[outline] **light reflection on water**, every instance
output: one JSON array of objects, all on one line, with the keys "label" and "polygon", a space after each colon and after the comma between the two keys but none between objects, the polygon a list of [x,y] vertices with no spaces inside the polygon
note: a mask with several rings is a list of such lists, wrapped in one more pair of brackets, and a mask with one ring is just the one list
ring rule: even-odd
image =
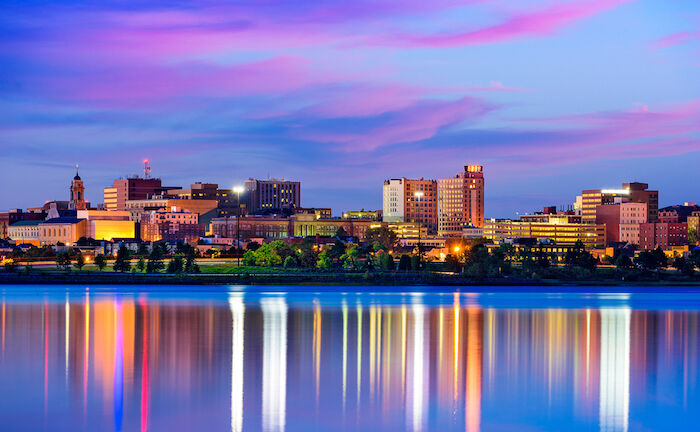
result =
[{"label": "light reflection on water", "polygon": [[241,431],[326,430],[464,430],[469,432],[499,430],[597,430],[606,431],[692,429],[700,423],[700,395],[698,391],[700,293],[527,294],[523,293],[363,293],[321,292],[291,293],[279,288],[270,293],[220,289],[191,293],[161,289],[155,291],[61,288],[6,287],[2,289],[0,377],[0,430],[108,430],[140,431],[181,430]]}]

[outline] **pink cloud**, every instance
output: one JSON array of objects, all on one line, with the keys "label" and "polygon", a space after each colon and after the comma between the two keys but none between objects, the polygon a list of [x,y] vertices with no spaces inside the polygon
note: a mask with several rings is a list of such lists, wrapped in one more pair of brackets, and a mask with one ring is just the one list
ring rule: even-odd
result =
[{"label": "pink cloud", "polygon": [[439,48],[495,43],[507,41],[523,37],[540,36],[549,35],[574,22],[611,9],[622,4],[637,0],[588,0],[565,3],[557,3],[544,9],[516,14],[503,23],[480,29],[461,33],[437,35],[430,35],[400,34],[393,37],[382,37],[380,44],[387,44],[420,48],[424,47]]},{"label": "pink cloud", "polygon": [[65,98],[90,102],[106,107],[123,106],[146,106],[173,98],[186,96],[209,97],[226,97],[265,94],[278,94],[293,91],[315,84],[319,84],[338,77],[330,77],[313,71],[308,60],[300,57],[281,56],[261,61],[227,67],[218,67],[198,63],[182,64],[175,67],[148,65],[123,69],[115,68],[99,72],[92,72],[90,80],[82,80],[71,77],[50,79],[47,85],[54,94]]},{"label": "pink cloud", "polygon": [[700,40],[700,31],[685,31],[675,34],[671,35],[667,37],[659,39],[651,44],[651,49],[661,49],[689,42],[693,40]]},{"label": "pink cloud", "polygon": [[318,142],[338,144],[345,152],[371,151],[388,145],[420,141],[434,136],[442,130],[469,120],[474,120],[482,117],[495,108],[477,99],[464,97],[458,100],[450,101],[431,100],[418,102],[406,108],[387,114],[387,119],[379,118],[376,125],[364,127],[354,127],[350,130],[337,128],[325,131],[311,131],[305,128],[291,133],[294,137]]}]

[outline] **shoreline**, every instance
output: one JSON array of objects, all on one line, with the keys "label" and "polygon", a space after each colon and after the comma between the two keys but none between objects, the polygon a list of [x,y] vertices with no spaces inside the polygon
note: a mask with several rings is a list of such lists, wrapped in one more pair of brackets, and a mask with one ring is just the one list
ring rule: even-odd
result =
[{"label": "shoreline", "polygon": [[108,285],[284,285],[311,286],[372,286],[381,287],[404,286],[440,286],[457,288],[462,287],[525,287],[529,288],[562,287],[664,287],[697,288],[700,293],[700,280],[632,280],[634,281],[596,279],[576,281],[553,279],[532,280],[512,277],[487,279],[472,279],[459,275],[432,273],[419,274],[381,273],[243,273],[202,273],[192,274],[88,272],[46,272],[26,274],[21,273],[0,273],[0,285],[58,285],[81,284]]}]

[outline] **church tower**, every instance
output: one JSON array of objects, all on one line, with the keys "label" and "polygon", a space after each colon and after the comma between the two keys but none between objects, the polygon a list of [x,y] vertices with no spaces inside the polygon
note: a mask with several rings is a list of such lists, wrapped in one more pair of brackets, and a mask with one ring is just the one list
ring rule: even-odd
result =
[{"label": "church tower", "polygon": [[86,208],[85,196],[84,194],[85,188],[83,182],[80,177],[78,173],[78,167],[76,164],[76,174],[71,183],[70,190],[70,199],[69,208],[76,210],[85,210]]}]

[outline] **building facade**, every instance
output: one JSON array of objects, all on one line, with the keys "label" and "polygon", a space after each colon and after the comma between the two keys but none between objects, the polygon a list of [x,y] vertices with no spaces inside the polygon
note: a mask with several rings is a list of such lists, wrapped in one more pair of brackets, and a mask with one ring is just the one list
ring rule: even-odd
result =
[{"label": "building facade", "polygon": [[342,213],[342,218],[347,219],[367,219],[375,221],[383,221],[383,214],[382,210],[368,211],[363,209],[358,211],[347,211]]},{"label": "building facade", "polygon": [[114,181],[112,186],[104,188],[104,205],[106,210],[115,210],[122,211],[126,210],[126,201],[133,200],[145,200],[151,195],[160,194],[163,190],[161,179],[155,178],[139,178],[135,177],[133,178],[119,179]]},{"label": "building facade", "polygon": [[12,209],[8,212],[4,212],[0,213],[0,239],[9,238],[9,226],[20,221],[43,221],[47,215],[40,209],[34,212],[25,212],[20,209]]},{"label": "building facade", "polygon": [[349,236],[357,237],[361,241],[365,240],[367,230],[374,227],[382,226],[382,223],[366,219],[318,218],[311,214],[295,214],[289,217],[250,215],[242,216],[239,224],[235,217],[216,218],[211,220],[210,231],[214,236],[236,238],[240,228],[240,239],[245,240],[253,238],[280,239],[291,237],[308,237],[313,236],[334,237],[339,228],[343,228]]},{"label": "building facade", "polygon": [[60,243],[67,246],[70,246],[77,242],[81,237],[86,237],[86,220],[73,217],[59,217],[46,220],[39,225],[39,242],[40,246],[49,245],[56,245]]},{"label": "building facade", "polygon": [[114,239],[132,239],[137,238],[136,223],[131,218],[130,212],[126,211],[86,210],[79,210],[76,217],[86,220],[86,237],[98,240],[104,240],[111,241]]},{"label": "building facade", "polygon": [[257,180],[252,178],[244,182],[245,195],[248,211],[253,213],[261,211],[277,209],[292,209],[301,207],[300,192],[300,182],[281,179]]},{"label": "building facade", "polygon": [[654,249],[658,247],[665,250],[669,250],[674,246],[683,246],[688,244],[688,228],[686,223],[653,222],[640,224],[640,239],[639,246],[643,249]]},{"label": "building facade", "polygon": [[196,200],[217,201],[217,216],[228,216],[237,214],[238,210],[238,195],[231,189],[226,189],[220,188],[218,184],[197,182],[190,185],[190,189],[171,189],[167,191],[168,198],[176,198],[186,200]]},{"label": "building facade", "polygon": [[617,204],[625,202],[647,203],[647,211],[646,222],[652,222],[657,220],[658,216],[658,190],[648,190],[648,184],[635,182],[630,183],[623,183],[621,189],[608,189],[586,190],[582,191],[582,197],[581,212],[583,223],[596,224],[596,213],[598,206]]},{"label": "building facade", "polygon": [[438,180],[438,227],[437,232],[439,236],[461,237],[464,226],[484,227],[484,200],[485,186],[483,166],[470,165],[464,167],[464,171],[451,178]]},{"label": "building facade", "polygon": [[605,225],[570,223],[560,219],[553,219],[548,222],[530,222],[490,219],[484,223],[484,237],[498,243],[527,238],[542,240],[548,240],[561,245],[573,245],[579,240],[588,248],[601,248],[606,246]]},{"label": "building facade", "polygon": [[636,203],[629,202],[620,204],[619,237],[619,242],[625,242],[630,244],[639,245],[640,241],[640,224],[646,223],[648,215],[646,203]]},{"label": "building facade", "polygon": [[180,241],[190,243],[194,243],[201,237],[205,235],[205,226],[199,223],[199,215],[191,211],[175,207],[171,208],[155,211],[142,215],[141,228],[141,239],[144,241]]},{"label": "building facade", "polygon": [[383,197],[382,220],[386,222],[406,222],[419,223],[425,226],[430,233],[437,232],[438,219],[437,215],[438,207],[438,186],[435,180],[401,178],[385,180],[383,186]]},{"label": "building facade", "polygon": [[39,230],[40,224],[44,221],[38,220],[25,220],[16,222],[9,226],[7,236],[17,244],[31,244],[35,246],[40,246],[40,239]]}]

